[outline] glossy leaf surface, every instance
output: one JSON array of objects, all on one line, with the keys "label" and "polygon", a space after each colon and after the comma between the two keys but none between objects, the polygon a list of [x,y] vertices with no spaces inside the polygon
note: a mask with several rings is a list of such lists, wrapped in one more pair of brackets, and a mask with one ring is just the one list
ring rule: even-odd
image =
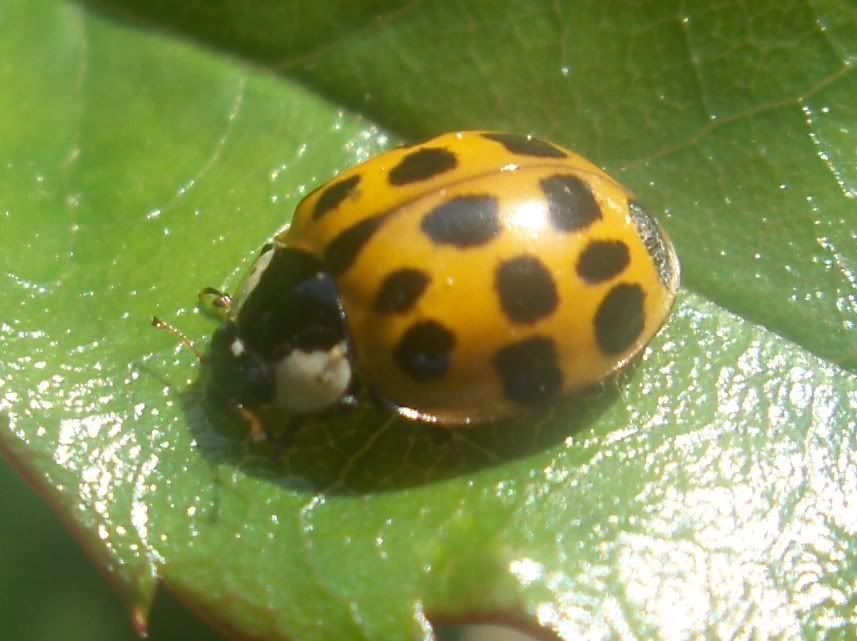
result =
[{"label": "glossy leaf surface", "polygon": [[[207,618],[244,639],[425,639],[428,620],[501,617],[550,631],[563,638],[845,638],[854,621],[857,381],[854,376],[855,268],[855,15],[847,3],[676,6],[666,2],[642,11],[621,3],[320,3],[326,10],[297,12],[298,3],[185,4],[173,13],[162,3],[115,3],[104,16],[90,5],[10,0],[3,6],[0,76],[9,90],[0,98],[0,231],[4,239],[0,285],[6,310],[0,329],[0,448],[44,491],[118,585],[142,624],[158,577]],[[197,362],[147,323],[154,312],[203,342],[214,324],[195,310],[195,291],[203,285],[234,287],[257,247],[286,223],[301,195],[341,169],[400,141],[447,129],[473,127],[533,132],[580,150],[611,170],[663,215],[684,263],[685,286],[672,321],[635,369],[600,392],[516,423],[453,434],[409,426],[370,408],[315,421],[284,441],[248,447],[235,426],[215,421],[200,402]]]}]

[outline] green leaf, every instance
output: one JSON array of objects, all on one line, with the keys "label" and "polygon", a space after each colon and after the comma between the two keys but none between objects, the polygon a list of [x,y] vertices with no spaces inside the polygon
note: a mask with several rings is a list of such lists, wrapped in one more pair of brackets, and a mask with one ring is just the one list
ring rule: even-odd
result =
[{"label": "green leaf", "polygon": [[[498,618],[551,630],[563,638],[846,638],[856,623],[857,386],[855,241],[855,8],[844,2],[673,3],[437,2],[273,3],[101,3],[111,14],[56,0],[7,0],[0,9],[0,141],[1,294],[7,311],[0,323],[0,448],[45,492],[119,587],[142,627],[159,579],[210,621],[244,639],[425,639],[430,620]],[[201,404],[196,359],[147,324],[155,312],[202,341],[214,328],[195,308],[195,291],[204,284],[233,288],[257,247],[286,223],[302,194],[342,169],[404,139],[471,126],[542,134],[602,162],[663,215],[682,257],[686,286],[671,322],[634,370],[596,393],[515,423],[450,433],[402,423],[371,407],[314,421],[292,435],[290,446],[251,446]]]}]

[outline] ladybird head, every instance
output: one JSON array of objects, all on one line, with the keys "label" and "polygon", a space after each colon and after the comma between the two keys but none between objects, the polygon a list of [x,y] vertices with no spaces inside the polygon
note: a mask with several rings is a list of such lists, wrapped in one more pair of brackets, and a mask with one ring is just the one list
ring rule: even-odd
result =
[{"label": "ladybird head", "polygon": [[260,406],[272,401],[275,387],[275,373],[269,363],[247,346],[240,334],[238,324],[232,320],[227,320],[215,331],[206,361],[208,376],[206,389],[208,398],[213,401],[250,408]]},{"label": "ladybird head", "polygon": [[338,289],[332,277],[324,271],[320,261],[307,253],[282,247],[265,248],[251,272],[252,279],[213,337],[208,362],[209,375],[208,392],[212,400],[236,404],[248,409],[264,405],[274,405],[290,413],[301,414],[317,412],[337,404],[348,392],[352,377],[352,369]]},{"label": "ladybird head", "polygon": [[181,331],[156,317],[151,320],[153,326],[174,336],[199,359],[205,370],[205,392],[206,400],[222,407],[231,407],[253,413],[264,406],[273,406],[294,414],[316,413],[338,404],[348,396],[352,388],[353,369],[345,320],[336,284],[318,259],[305,252],[276,245],[267,245],[243,283],[237,300],[213,288],[205,288],[200,293],[200,301],[213,297],[212,303],[225,319],[214,333],[208,354],[201,353]]}]

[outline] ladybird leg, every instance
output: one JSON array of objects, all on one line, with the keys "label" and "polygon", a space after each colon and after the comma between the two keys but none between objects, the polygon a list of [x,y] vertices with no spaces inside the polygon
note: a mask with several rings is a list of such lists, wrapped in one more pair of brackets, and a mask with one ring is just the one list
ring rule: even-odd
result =
[{"label": "ladybird leg", "polygon": [[267,434],[261,421],[257,414],[248,409],[244,406],[239,404],[235,407],[243,421],[247,424],[248,430],[248,440],[253,443],[258,443],[267,439]]},{"label": "ladybird leg", "polygon": [[212,287],[205,287],[198,292],[198,299],[200,304],[207,308],[211,306],[218,316],[225,317],[230,313],[233,303],[232,297],[228,294]]}]

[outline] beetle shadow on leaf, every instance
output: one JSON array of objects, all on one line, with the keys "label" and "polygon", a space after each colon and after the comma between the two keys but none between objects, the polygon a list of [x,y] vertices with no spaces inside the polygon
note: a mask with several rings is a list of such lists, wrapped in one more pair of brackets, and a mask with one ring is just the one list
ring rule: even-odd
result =
[{"label": "beetle shadow on leaf", "polygon": [[406,420],[370,401],[353,408],[341,408],[320,416],[298,419],[273,412],[262,416],[268,437],[259,443],[250,439],[248,424],[236,413],[202,400],[202,393],[191,393],[184,408],[199,450],[212,465],[236,467],[247,474],[274,482],[293,490],[348,495],[388,492],[439,482],[510,463],[568,443],[570,438],[589,427],[601,413],[616,401],[619,387],[614,379],[588,392],[518,418],[464,428],[447,429]]}]

